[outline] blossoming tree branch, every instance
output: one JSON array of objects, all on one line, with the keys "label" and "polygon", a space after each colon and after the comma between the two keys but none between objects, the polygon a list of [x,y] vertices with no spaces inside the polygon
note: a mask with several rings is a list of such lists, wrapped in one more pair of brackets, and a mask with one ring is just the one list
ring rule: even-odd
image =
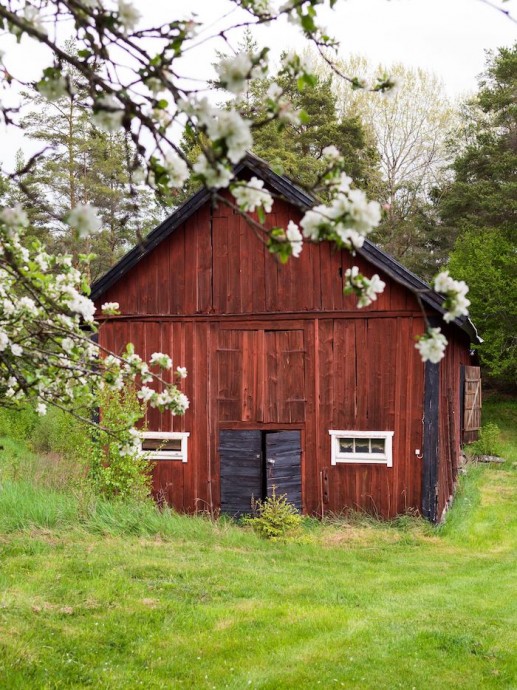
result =
[{"label": "blossoming tree branch", "polygon": [[[256,177],[246,182],[233,180],[233,168],[253,145],[253,130],[272,121],[282,124],[304,119],[304,113],[294,111],[279,83],[272,79],[263,101],[264,121],[252,123],[241,114],[242,99],[251,78],[270,75],[267,47],[253,52],[236,52],[234,45],[242,28],[274,22],[284,15],[314,44],[328,63],[338,44],[317,24],[317,5],[335,6],[337,0],[290,0],[280,3],[269,0],[228,0],[238,11],[238,21],[212,32],[195,18],[174,19],[165,25],[143,28],[141,15],[129,0],[8,0],[0,5],[0,23],[20,41],[36,41],[50,49],[51,60],[41,71],[35,87],[49,101],[74,92],[66,70],[72,68],[81,76],[96,124],[107,131],[125,131],[136,152],[130,170],[132,190],[144,180],[166,199],[190,177],[206,186],[220,203],[230,203],[221,191],[230,189],[234,207],[244,214],[256,212],[260,222],[248,218],[250,225],[279,261],[295,260],[303,250],[303,243],[327,241],[354,254],[381,219],[381,206],[351,184],[338,149],[332,145],[323,151],[326,167],[311,191],[316,203],[299,221],[267,230],[262,224],[275,199]],[[174,381],[163,373],[174,368],[171,359],[165,353],[155,353],[146,363],[129,346],[122,357],[99,350],[88,331],[96,331],[94,310],[83,276],[67,256],[50,256],[38,242],[28,246],[25,236],[28,220],[22,208],[16,207],[0,211],[0,398],[14,403],[32,399],[42,415],[50,403],[74,412],[79,400],[85,409],[94,407],[100,391],[106,388],[118,390],[137,379],[139,397],[146,404],[181,415],[189,404],[177,385],[187,372],[177,366]],[[219,60],[215,85],[232,95],[225,107],[216,107],[206,94],[209,85],[182,78],[182,59],[211,40],[223,41],[229,54]],[[434,280],[434,288],[444,295],[445,322],[468,313],[467,286],[442,272]],[[356,295],[359,307],[368,306],[385,287],[378,275],[365,276],[355,267],[345,273],[345,291]],[[316,81],[308,61],[290,51],[283,58],[278,77],[287,77],[301,88]],[[63,219],[79,237],[98,230],[100,222],[95,207],[85,204],[73,208]],[[439,328],[428,328],[416,345],[424,361],[439,362],[447,342]],[[178,144],[177,127],[187,128],[200,150],[192,164]],[[25,86],[0,52],[2,90],[19,89]],[[343,74],[353,88],[368,88],[383,95],[396,85],[386,77],[369,86]],[[19,108],[0,102],[0,111],[6,124],[17,125]],[[124,446],[129,453],[139,444],[136,433],[126,435]],[[71,55],[61,46],[72,31],[77,51]],[[117,314],[117,303],[103,304],[105,314]]]}]

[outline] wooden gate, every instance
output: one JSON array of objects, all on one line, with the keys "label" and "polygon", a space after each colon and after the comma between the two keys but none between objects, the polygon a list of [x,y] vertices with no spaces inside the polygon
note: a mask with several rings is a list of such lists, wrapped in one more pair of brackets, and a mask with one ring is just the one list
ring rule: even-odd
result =
[{"label": "wooden gate", "polygon": [[277,495],[286,494],[288,500],[301,510],[301,434],[299,430],[286,431],[236,430],[221,430],[220,435],[219,455],[220,459],[221,512],[234,516],[250,513],[253,506],[253,501],[271,496],[274,488]]},{"label": "wooden gate", "polygon": [[481,424],[481,411],[482,403],[480,367],[470,366],[464,366],[464,404],[463,427],[463,443],[469,443],[474,441],[478,438],[478,434]]}]

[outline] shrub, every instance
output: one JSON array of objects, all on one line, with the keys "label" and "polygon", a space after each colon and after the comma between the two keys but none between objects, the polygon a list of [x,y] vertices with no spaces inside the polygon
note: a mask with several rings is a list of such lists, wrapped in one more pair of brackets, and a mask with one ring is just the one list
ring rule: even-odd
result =
[{"label": "shrub", "polygon": [[254,505],[255,515],[246,519],[246,523],[251,525],[256,532],[262,536],[268,538],[280,538],[301,525],[302,519],[294,505],[288,502],[286,494],[278,496],[276,494],[275,487],[273,487],[273,491],[271,496],[262,501],[257,500]]},{"label": "shrub", "polygon": [[38,424],[39,418],[34,409],[28,405],[14,409],[4,408],[0,408],[0,436],[10,438],[17,441],[27,442],[31,437],[35,427]]},{"label": "shrub", "polygon": [[501,448],[500,439],[500,430],[496,423],[489,422],[481,427],[478,440],[469,446],[469,450],[476,455],[491,455],[495,456],[499,454]]},{"label": "shrub", "polygon": [[[95,493],[108,499],[135,500],[143,500],[149,496],[151,479],[152,466],[146,458],[138,453],[134,444],[134,440],[126,430],[131,427],[144,415],[134,389],[127,388],[119,392],[105,390],[100,398],[101,412],[100,429],[93,429],[93,440],[91,449],[89,479]],[[127,436],[127,452],[121,445],[121,437]]]}]

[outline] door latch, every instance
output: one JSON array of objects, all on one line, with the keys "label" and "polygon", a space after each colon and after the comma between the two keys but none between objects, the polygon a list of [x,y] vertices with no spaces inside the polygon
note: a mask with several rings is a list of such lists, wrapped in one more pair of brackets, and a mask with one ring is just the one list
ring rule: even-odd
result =
[{"label": "door latch", "polygon": [[270,466],[274,466],[275,464],[275,459],[271,458],[267,458],[267,464]]}]

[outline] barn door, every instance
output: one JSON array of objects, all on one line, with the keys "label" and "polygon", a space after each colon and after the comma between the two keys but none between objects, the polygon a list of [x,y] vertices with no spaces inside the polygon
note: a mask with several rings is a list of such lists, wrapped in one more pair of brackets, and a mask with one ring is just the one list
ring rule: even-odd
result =
[{"label": "barn door", "polygon": [[301,510],[301,450],[300,431],[288,431],[266,432],[265,437],[266,470],[267,482],[267,495],[271,496],[274,488],[277,496],[286,494],[289,502],[294,504],[298,510]]},{"label": "barn door", "polygon": [[234,516],[251,512],[253,499],[261,499],[263,492],[263,465],[262,432],[257,430],[248,431],[238,430],[221,430],[219,444],[220,468],[221,512]]},{"label": "barn door", "polygon": [[478,434],[481,424],[481,380],[480,367],[470,366],[464,366],[464,403],[463,426],[463,443],[469,443],[474,441],[478,438]]},{"label": "barn door", "polygon": [[272,495],[274,486],[277,495],[287,494],[287,500],[301,510],[301,438],[299,430],[267,432],[258,430],[221,430],[219,447],[220,469],[221,512],[233,516],[237,516],[251,512],[254,499],[263,499]]}]

